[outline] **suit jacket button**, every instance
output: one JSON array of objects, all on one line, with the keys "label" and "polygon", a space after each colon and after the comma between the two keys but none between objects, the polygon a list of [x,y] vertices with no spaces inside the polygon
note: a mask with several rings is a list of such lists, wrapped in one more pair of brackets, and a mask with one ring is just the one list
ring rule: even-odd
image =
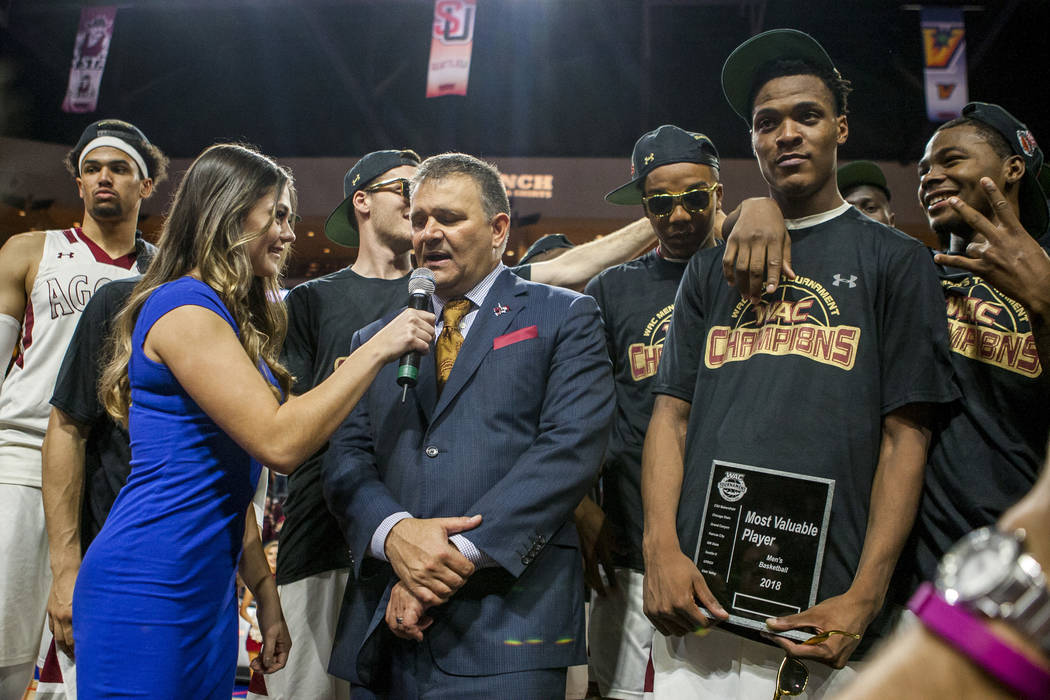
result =
[{"label": "suit jacket button", "polygon": [[433,458],[439,455],[439,451],[438,447],[433,446],[428,446],[425,451],[425,454],[429,457]]}]

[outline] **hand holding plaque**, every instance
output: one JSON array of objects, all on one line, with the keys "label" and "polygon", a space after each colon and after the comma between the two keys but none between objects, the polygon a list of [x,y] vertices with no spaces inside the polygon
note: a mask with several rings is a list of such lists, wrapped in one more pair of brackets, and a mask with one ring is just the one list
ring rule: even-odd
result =
[{"label": "hand holding plaque", "polygon": [[[780,646],[793,657],[812,659],[836,668],[843,668],[860,642],[860,636],[873,619],[878,606],[873,611],[870,605],[848,592],[842,595],[829,598],[798,614],[767,620],[767,625],[774,633],[763,633],[764,637]],[[836,631],[818,644],[797,643],[777,633],[789,630],[815,630],[819,632]]]},{"label": "hand holding plaque", "polygon": [[[646,558],[647,566],[644,582],[644,612],[657,629],[666,636],[680,636],[694,632],[728,618],[728,614],[713,595],[695,564],[676,545]],[[705,614],[700,606],[706,608],[715,619]]]}]

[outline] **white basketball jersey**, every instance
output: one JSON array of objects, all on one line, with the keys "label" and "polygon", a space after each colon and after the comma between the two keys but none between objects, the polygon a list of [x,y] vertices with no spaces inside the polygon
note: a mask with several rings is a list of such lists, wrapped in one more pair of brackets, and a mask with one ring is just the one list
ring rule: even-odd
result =
[{"label": "white basketball jersey", "polygon": [[39,486],[41,478],[39,452],[47,426],[50,409],[50,401],[59,369],[81,313],[95,290],[105,283],[137,274],[134,254],[113,259],[79,229],[47,230],[42,255],[23,319],[21,336],[14,361],[0,388],[0,482]]}]

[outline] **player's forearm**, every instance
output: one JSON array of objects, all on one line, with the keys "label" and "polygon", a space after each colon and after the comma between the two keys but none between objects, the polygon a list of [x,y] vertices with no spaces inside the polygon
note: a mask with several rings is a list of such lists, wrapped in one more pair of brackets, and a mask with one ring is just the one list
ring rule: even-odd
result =
[{"label": "player's forearm", "polygon": [[384,364],[376,344],[366,344],[358,348],[323,382],[300,396],[294,396],[278,407],[274,420],[275,434],[284,436],[284,442],[273,446],[273,456],[263,462],[281,474],[289,474],[326,443],[367,390]]},{"label": "player's forearm", "polygon": [[921,407],[907,407],[884,417],[879,459],[872,487],[867,527],[862,553],[850,592],[872,608],[871,615],[875,615],[881,607],[898,558],[914,522],[922,489],[926,455],[930,434]]},{"label": "player's forearm", "polygon": [[42,445],[42,493],[52,572],[56,577],[64,573],[77,571],[82,557],[80,538],[80,519],[84,488],[84,465],[87,428],[68,417],[64,412],[53,408],[47,431]]},{"label": "player's forearm", "polygon": [[601,238],[573,248],[555,259],[534,264],[531,268],[531,277],[533,281],[570,288],[581,288],[593,277],[606,268],[629,260],[655,243],[655,234],[647,219],[641,218]]},{"label": "player's forearm", "polygon": [[666,395],[657,395],[643,450],[641,484],[644,518],[643,555],[648,558],[670,548],[680,548],[676,523],[684,469],[684,450],[689,408],[689,403]]},{"label": "player's forearm", "polygon": [[260,591],[264,586],[265,581],[272,578],[272,573],[269,568],[261,542],[261,533],[255,516],[254,507],[249,505],[246,512],[245,528],[242,543],[243,549],[239,566],[241,577],[248,589],[256,598],[260,598]]},{"label": "player's forearm", "polygon": [[259,620],[263,619],[261,611],[265,609],[276,612],[276,618],[282,618],[280,602],[275,579],[270,569],[262,546],[260,529],[256,520],[253,506],[249,505],[247,509],[244,536],[242,541],[243,549],[239,567],[241,577],[250,593],[254,598],[259,612]]}]

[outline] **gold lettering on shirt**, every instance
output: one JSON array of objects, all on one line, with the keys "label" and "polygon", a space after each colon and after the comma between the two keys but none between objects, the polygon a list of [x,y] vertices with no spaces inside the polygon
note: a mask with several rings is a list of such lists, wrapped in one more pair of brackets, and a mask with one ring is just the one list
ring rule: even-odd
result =
[{"label": "gold lettering on shirt", "polygon": [[648,322],[643,331],[644,342],[630,344],[627,349],[627,360],[632,379],[637,382],[653,376],[657,373],[660,358],[673,311],[674,305],[669,304],[658,311]]},{"label": "gold lettering on shirt", "polygon": [[848,371],[854,367],[862,329],[852,326],[825,326],[809,323],[788,326],[768,325],[758,328],[714,326],[708,334],[705,350],[705,366],[710,369],[716,369],[730,362],[745,361],[758,354],[781,356],[794,355],[841,368]]},{"label": "gold lettering on shirt", "polygon": [[1021,305],[992,287],[978,277],[974,277],[963,284],[943,279],[942,284],[947,288],[967,288],[968,296],[946,295],[946,311],[948,319],[949,344],[952,351],[973,360],[1032,378],[1041,376],[1042,370],[1035,341],[1031,333],[1027,315]]}]

